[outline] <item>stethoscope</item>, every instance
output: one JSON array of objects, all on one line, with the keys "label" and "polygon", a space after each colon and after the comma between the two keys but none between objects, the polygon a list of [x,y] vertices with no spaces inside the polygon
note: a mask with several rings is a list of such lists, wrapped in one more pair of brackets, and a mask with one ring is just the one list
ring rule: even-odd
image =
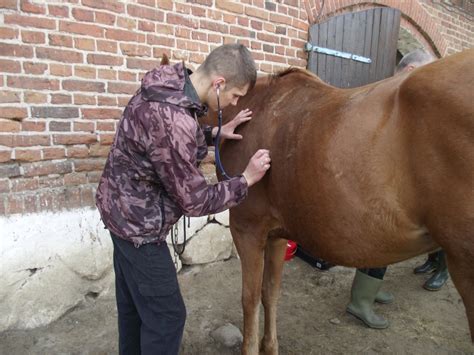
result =
[{"label": "stethoscope", "polygon": [[218,130],[215,139],[214,143],[215,151],[215,161],[216,165],[220,171],[225,180],[228,180],[232,178],[225,172],[225,171],[222,163],[220,157],[219,147],[220,143],[220,136],[222,125],[222,110],[220,106],[220,91],[219,84],[216,88],[217,97],[218,119]]}]

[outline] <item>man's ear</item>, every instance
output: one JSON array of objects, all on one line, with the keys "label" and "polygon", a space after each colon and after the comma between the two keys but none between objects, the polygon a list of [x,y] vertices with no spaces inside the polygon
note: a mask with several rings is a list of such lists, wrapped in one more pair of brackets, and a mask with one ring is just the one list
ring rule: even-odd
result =
[{"label": "man's ear", "polygon": [[411,71],[416,68],[416,66],[411,64],[409,65],[408,66],[407,64],[406,71]]},{"label": "man's ear", "polygon": [[212,83],[213,88],[216,90],[219,88],[220,90],[224,90],[225,88],[226,81],[224,80],[226,79],[221,76],[215,77]]}]

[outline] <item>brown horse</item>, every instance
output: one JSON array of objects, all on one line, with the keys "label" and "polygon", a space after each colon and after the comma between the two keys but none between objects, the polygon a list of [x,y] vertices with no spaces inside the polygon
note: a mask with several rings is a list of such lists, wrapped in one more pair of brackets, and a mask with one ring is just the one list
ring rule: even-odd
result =
[{"label": "brown horse", "polygon": [[356,267],[379,267],[404,260],[442,247],[446,252],[450,274],[464,302],[472,337],[474,332],[474,170],[474,49],[441,60],[413,71],[356,89],[339,89],[328,85],[305,70],[291,69],[270,78],[261,78],[254,89],[239,102],[238,107],[226,111],[225,121],[235,116],[236,112],[248,107],[253,111],[253,119],[238,130],[245,138],[239,142],[225,141],[221,147],[222,162],[230,175],[241,173],[252,155],[259,148],[270,149],[273,165],[262,181],[251,188],[245,202],[230,211],[231,232],[241,258],[243,283],[244,339],[242,353],[258,354],[258,311],[261,297],[265,312],[265,328],[260,350],[272,354],[277,354],[276,309],[287,237],[295,240],[307,250],[335,264]]}]

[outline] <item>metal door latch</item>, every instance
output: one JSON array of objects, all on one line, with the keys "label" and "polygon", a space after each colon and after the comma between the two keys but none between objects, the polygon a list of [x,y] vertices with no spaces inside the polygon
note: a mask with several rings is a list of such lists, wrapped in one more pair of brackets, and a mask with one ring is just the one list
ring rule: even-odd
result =
[{"label": "metal door latch", "polygon": [[313,45],[310,43],[306,43],[305,46],[305,51],[310,52],[315,52],[334,56],[361,62],[369,64],[373,61],[369,58],[361,56],[346,52],[339,51],[323,47],[318,47],[320,46]]}]

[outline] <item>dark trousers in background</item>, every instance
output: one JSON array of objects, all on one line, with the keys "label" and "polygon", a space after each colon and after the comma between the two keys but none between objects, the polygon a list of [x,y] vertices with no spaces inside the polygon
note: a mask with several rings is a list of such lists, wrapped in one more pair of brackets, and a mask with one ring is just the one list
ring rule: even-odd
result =
[{"label": "dark trousers in background", "polygon": [[366,268],[358,269],[359,271],[364,273],[368,275],[369,276],[382,280],[383,280],[385,274],[387,269],[387,267],[382,267],[384,268]]},{"label": "dark trousers in background", "polygon": [[144,245],[137,248],[132,243],[111,235],[114,247],[114,263],[116,286],[116,296],[118,315],[119,341],[119,353],[125,355],[143,354],[148,355],[173,355],[178,354],[184,328],[186,316],[186,311],[179,287],[175,267],[166,243]]}]

